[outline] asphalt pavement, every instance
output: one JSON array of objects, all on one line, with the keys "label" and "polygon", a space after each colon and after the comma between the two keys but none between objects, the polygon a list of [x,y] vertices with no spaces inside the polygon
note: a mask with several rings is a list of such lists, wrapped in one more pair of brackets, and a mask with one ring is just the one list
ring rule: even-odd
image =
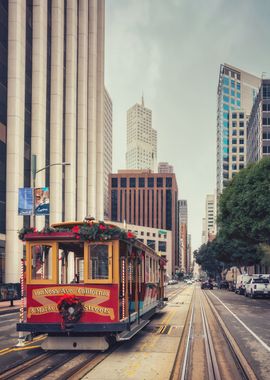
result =
[{"label": "asphalt pavement", "polygon": [[22,304],[22,301],[20,300],[14,300],[13,302],[13,306],[11,306],[11,301],[0,301],[0,315],[2,315],[6,314],[19,312]]}]

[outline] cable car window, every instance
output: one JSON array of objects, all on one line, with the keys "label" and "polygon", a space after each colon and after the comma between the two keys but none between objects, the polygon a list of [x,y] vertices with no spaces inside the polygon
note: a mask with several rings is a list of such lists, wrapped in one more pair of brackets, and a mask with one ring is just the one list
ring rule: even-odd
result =
[{"label": "cable car window", "polygon": [[44,245],[33,245],[31,248],[31,279],[34,280],[52,280],[52,246],[42,244]]},{"label": "cable car window", "polygon": [[100,244],[96,245],[90,245],[89,248],[89,271],[88,278],[92,280],[100,280],[109,279],[109,246],[107,245]]}]

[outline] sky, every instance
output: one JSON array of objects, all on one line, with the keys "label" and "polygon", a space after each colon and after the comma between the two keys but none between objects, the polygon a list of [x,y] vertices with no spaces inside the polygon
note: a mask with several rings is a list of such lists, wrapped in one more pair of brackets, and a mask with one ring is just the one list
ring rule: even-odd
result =
[{"label": "sky", "polygon": [[105,84],[113,103],[113,172],[125,168],[126,138],[126,114],[128,109],[136,103],[140,103],[143,92],[145,107],[152,109],[152,127],[157,130],[157,162],[166,161],[173,165],[177,180],[180,199],[188,199],[188,231],[191,235],[193,251],[201,245],[202,219],[205,215],[205,204],[206,194],[214,194],[216,186],[216,129],[217,107],[217,88],[220,64],[227,63],[260,77],[264,75],[270,78],[270,51],[269,47],[270,25],[270,0],[106,0],[105,31]]}]

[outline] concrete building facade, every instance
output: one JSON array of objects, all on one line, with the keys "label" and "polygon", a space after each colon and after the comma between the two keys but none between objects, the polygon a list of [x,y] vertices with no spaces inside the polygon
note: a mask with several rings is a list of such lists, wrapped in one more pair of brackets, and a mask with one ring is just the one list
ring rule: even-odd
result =
[{"label": "concrete building facade", "polygon": [[177,202],[178,190],[175,174],[163,174],[153,173],[149,170],[119,170],[117,174],[111,174],[109,177],[109,191],[111,200],[109,211],[109,219],[115,222],[125,222],[130,224],[159,229],[172,231],[172,268],[173,274],[179,267],[179,230],[178,223],[179,219]]},{"label": "concrete building facade", "polygon": [[105,88],[104,101],[104,218],[107,219],[109,214],[109,174],[112,173],[112,110],[113,104],[112,106],[112,101],[107,90]]},{"label": "concrete building facade", "polygon": [[216,234],[216,198],[214,194],[208,194],[206,195],[205,206],[205,216],[203,219],[203,223],[202,242],[203,244],[208,243],[206,242],[211,241],[215,238]]},{"label": "concrete building facade", "polygon": [[172,231],[166,230],[162,230],[154,228],[146,227],[132,224],[116,222],[111,220],[111,223],[134,233],[138,239],[148,246],[156,251],[159,255],[163,257],[167,260],[166,265],[166,272],[170,279],[172,276],[172,251],[171,253],[172,245]]},{"label": "concrete building facade", "polygon": [[174,171],[174,169],[172,165],[171,165],[167,162],[160,162],[158,165],[158,173],[173,173]]},{"label": "concrete building facade", "polygon": [[156,172],[157,156],[157,132],[152,127],[152,111],[144,106],[144,100],[142,97],[142,104],[136,104],[127,111],[127,141],[126,164],[126,169],[149,169]]},{"label": "concrete building facade", "polygon": [[[17,231],[24,225],[30,225],[30,217],[18,216],[18,188],[34,186],[31,176],[31,156],[36,155],[36,170],[44,169],[37,174],[35,187],[48,186],[50,190],[50,223],[66,220],[82,219],[87,215],[92,215],[99,219],[103,218],[104,198],[103,194],[104,180],[104,35],[104,0],[78,0],[64,2],[59,0],[8,1],[4,0],[0,3],[1,22],[0,53],[1,67],[1,83],[5,84],[0,95],[1,106],[0,110],[1,168],[2,179],[0,193],[0,226],[1,248],[5,265],[2,269],[2,282],[18,282],[20,275],[20,259],[22,255],[22,243],[18,241]],[[37,217],[36,224],[38,228],[44,226],[44,217]],[[61,162],[68,162],[71,166],[62,166]]]},{"label": "concrete building facade", "polygon": [[188,252],[187,250],[188,246],[187,242],[188,228],[188,209],[187,200],[180,199],[178,202],[179,221],[180,237],[180,253],[181,269],[185,272],[187,272],[188,262],[188,256],[187,258]]},{"label": "concrete building facade", "polygon": [[228,180],[230,180],[240,169],[246,165],[246,123],[249,116],[260,85],[260,80],[259,78],[244,71],[227,64],[221,64],[220,69],[217,96],[217,187],[218,196],[222,191]]},{"label": "concrete building facade", "polygon": [[247,162],[249,163],[256,162],[266,156],[270,156],[270,79],[262,79],[260,89],[257,96],[254,104],[252,110],[247,129]]}]

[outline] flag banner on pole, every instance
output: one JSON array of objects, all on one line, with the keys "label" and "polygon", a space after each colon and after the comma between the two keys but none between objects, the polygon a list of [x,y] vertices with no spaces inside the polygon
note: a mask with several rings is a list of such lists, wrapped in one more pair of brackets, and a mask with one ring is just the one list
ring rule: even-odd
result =
[{"label": "flag banner on pole", "polygon": [[35,188],[34,190],[34,194],[35,206],[34,211],[35,215],[49,215],[50,211],[49,194],[49,188],[47,187],[43,187],[39,188]]},{"label": "flag banner on pole", "polygon": [[19,188],[19,193],[18,200],[19,198],[18,207],[18,214],[21,215],[32,215],[33,213],[33,189],[31,188]]}]

